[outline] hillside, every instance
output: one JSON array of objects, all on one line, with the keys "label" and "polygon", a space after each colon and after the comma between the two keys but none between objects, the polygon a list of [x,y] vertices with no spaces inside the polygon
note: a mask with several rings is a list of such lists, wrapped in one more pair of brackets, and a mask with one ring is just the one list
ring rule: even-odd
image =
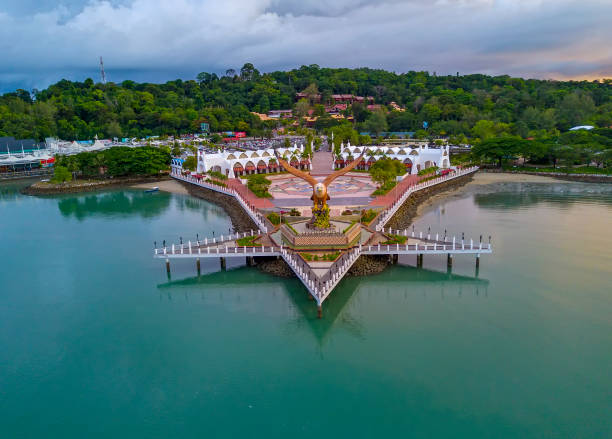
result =
[{"label": "hillside", "polygon": [[[423,72],[396,73],[365,68],[355,69],[334,69],[305,66],[289,71],[260,74],[252,65],[247,64],[239,71],[228,70],[223,76],[203,72],[194,80],[176,80],[161,84],[139,83],[125,81],[120,84],[96,84],[90,78],[81,83],[62,80],[44,90],[29,92],[22,90],[0,96],[0,136],[42,139],[50,135],[69,140],[98,137],[138,137],[199,131],[200,122],[210,122],[211,131],[239,130],[260,136],[280,124],[279,120],[263,121],[251,112],[266,114],[272,110],[293,109],[294,116],[311,115],[318,119],[311,125],[319,131],[350,120],[358,130],[373,128],[392,131],[415,131],[421,129],[424,121],[429,122],[429,135],[450,135],[482,138],[508,134],[524,137],[541,137],[562,132],[575,125],[590,124],[600,127],[612,126],[612,82],[567,82],[513,78],[506,76],[492,77],[484,75],[436,76]],[[338,118],[331,118],[325,106],[333,103],[333,94],[350,94],[372,98],[372,102],[382,107],[371,112],[365,104],[356,103],[340,109]],[[303,91],[301,102],[295,95]],[[389,105],[394,101],[396,110]]]}]

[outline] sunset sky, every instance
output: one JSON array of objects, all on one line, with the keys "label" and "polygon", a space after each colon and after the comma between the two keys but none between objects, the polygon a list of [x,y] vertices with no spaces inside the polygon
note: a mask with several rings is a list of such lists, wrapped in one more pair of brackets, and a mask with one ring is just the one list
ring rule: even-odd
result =
[{"label": "sunset sky", "polygon": [[306,63],[329,67],[373,67],[395,71],[426,70],[440,74],[470,73],[507,74],[515,76],[559,79],[612,77],[612,51],[611,0],[256,0],[104,0],[5,0],[0,5],[0,45],[4,59],[0,67],[0,91],[17,88],[42,88],[62,78],[81,80],[89,76],[99,81],[98,60],[103,55],[109,81],[119,82],[125,79],[155,82],[178,78],[191,79],[200,71],[223,72],[229,68],[239,69],[245,62],[251,62],[261,71],[294,68]]}]

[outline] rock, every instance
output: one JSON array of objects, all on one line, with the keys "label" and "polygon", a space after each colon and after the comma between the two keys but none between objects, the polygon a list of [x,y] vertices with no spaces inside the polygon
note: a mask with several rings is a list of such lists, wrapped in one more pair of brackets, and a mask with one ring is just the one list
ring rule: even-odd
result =
[{"label": "rock", "polygon": [[177,180],[181,184],[186,188],[190,195],[213,203],[219,206],[227,213],[236,232],[247,232],[251,230],[258,230],[257,226],[252,220],[239,203],[231,196],[212,190]]},{"label": "rock", "polygon": [[354,263],[347,273],[346,276],[354,276],[354,277],[370,275],[379,273],[385,270],[389,264],[389,257],[386,255],[361,255]]},{"label": "rock", "polygon": [[417,214],[419,205],[434,195],[447,191],[453,190],[466,184],[472,180],[474,174],[468,174],[436,185],[416,192],[410,196],[387,223],[384,227],[400,230],[409,228]]},{"label": "rock", "polygon": [[292,270],[282,258],[278,259],[274,257],[275,258],[263,257],[255,258],[256,266],[260,271],[280,277],[296,277]]}]

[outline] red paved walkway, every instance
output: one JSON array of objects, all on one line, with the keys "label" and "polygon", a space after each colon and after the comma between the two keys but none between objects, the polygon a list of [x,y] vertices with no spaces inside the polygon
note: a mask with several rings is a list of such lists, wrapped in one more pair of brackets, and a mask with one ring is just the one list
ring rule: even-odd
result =
[{"label": "red paved walkway", "polygon": [[332,164],[332,153],[325,151],[319,151],[315,152],[312,160],[312,166],[311,175],[327,175],[333,173]]},{"label": "red paved walkway", "polygon": [[239,179],[235,178],[227,179],[227,186],[235,190],[252,206],[259,208],[274,208],[275,206],[269,199],[261,198],[256,197],[247,187],[246,184],[241,183]]},{"label": "red paved walkway", "polygon": [[417,184],[420,178],[416,175],[411,175],[403,179],[399,184],[389,192],[385,195],[378,196],[368,204],[371,206],[382,207],[388,207],[411,186]]}]

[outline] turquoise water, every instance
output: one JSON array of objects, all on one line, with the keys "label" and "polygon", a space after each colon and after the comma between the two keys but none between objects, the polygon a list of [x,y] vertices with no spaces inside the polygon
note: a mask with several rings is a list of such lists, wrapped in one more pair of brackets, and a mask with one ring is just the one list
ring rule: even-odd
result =
[{"label": "turquoise water", "polygon": [[506,184],[472,185],[427,209],[415,228],[442,233],[493,236],[494,256],[483,256],[477,278],[472,257],[456,257],[453,274],[447,274],[445,257],[425,257],[425,269],[416,269],[410,257],[379,276],[345,279],[324,305],[322,321],[316,318],[316,309],[297,280],[274,278],[235,262],[227,272],[218,272],[218,261],[204,261],[199,279],[192,261],[175,262],[168,281],[162,261],[151,259],[152,243],[224,233],[230,225],[221,208],[185,196],[127,190],[88,195],[36,198],[19,195],[15,184],[0,186],[0,243],[4,249],[0,269],[0,437],[95,437],[370,437],[537,438],[612,437],[612,186],[565,183],[545,184]]}]

